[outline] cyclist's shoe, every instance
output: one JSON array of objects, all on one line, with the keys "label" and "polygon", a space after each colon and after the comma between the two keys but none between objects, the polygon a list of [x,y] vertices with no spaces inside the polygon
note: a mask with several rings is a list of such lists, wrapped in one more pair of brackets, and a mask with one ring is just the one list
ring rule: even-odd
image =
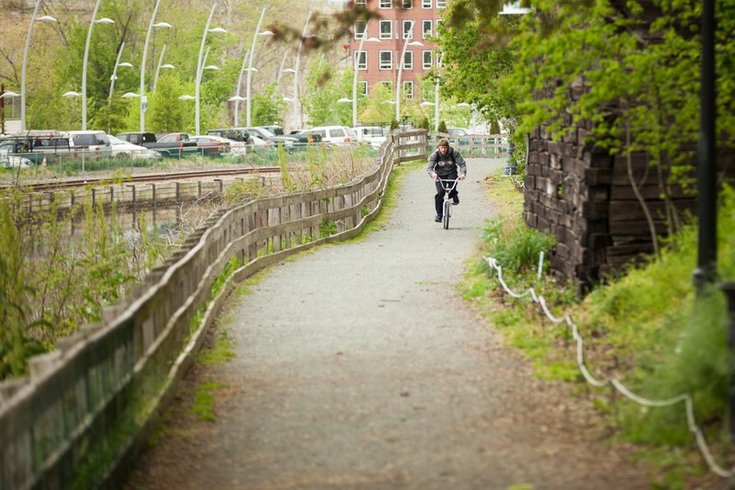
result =
[{"label": "cyclist's shoe", "polygon": [[459,198],[459,197],[455,195],[453,198],[453,203],[454,205],[458,205],[460,203]]},{"label": "cyclist's shoe", "polygon": [[437,214],[435,217],[435,222],[441,222],[443,217],[442,216],[442,215]]}]

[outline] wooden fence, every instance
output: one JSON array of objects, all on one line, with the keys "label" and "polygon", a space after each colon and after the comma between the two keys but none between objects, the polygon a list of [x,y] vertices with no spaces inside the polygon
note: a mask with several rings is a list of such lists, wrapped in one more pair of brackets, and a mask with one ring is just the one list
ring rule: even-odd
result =
[{"label": "wooden fence", "polygon": [[378,213],[392,164],[410,159],[426,159],[426,132],[417,132],[393,134],[381,149],[381,156],[372,171],[353,183],[321,190],[251,201],[218,213],[186,240],[185,245],[160,267],[151,271],[143,284],[135,289],[124,303],[104,311],[102,324],[89,326],[58,343],[56,351],[30,359],[28,378],[5,381],[0,386],[0,489],[96,488],[110,483],[150,429],[161,406],[170,397],[174,383],[186,371],[203,338],[234,283],[293,254],[322,243],[353,237]]},{"label": "wooden fence", "polygon": [[508,156],[508,149],[509,145],[506,137],[498,134],[492,135],[475,135],[453,136],[445,133],[431,132],[429,139],[429,151],[433,151],[437,141],[441,138],[445,138],[449,140],[451,146],[456,147],[465,158],[503,158]]}]

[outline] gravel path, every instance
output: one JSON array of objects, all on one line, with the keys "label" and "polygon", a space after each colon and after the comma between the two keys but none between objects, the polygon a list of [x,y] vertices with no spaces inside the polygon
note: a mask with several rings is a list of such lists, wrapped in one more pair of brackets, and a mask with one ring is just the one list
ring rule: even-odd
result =
[{"label": "gravel path", "polygon": [[534,380],[529,365],[503,343],[498,333],[457,297],[454,287],[479,241],[479,227],[494,213],[485,196],[483,178],[502,165],[499,160],[469,159],[469,179],[460,185],[461,201],[446,232],[433,219],[433,184],[422,170],[408,175],[389,224],[359,242],[325,247],[274,268],[247,294],[234,299],[223,325],[235,342],[236,359],[214,366],[198,366],[186,382],[192,386],[210,380],[226,385],[217,392],[216,421],[200,422],[179,406],[170,415],[168,434],[142,456],[128,488],[381,489],[499,489],[526,484],[518,488],[581,489],[647,488],[644,472],[623,460],[624,449],[608,445],[586,403],[575,399],[564,386]]}]

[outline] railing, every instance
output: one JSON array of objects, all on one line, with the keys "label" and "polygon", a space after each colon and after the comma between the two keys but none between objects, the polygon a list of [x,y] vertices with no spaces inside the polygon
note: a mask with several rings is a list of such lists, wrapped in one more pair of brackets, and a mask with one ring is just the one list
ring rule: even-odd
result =
[{"label": "railing", "polygon": [[432,132],[429,139],[430,151],[433,150],[436,143],[440,138],[445,138],[449,140],[451,146],[455,147],[461,152],[464,157],[503,158],[508,156],[508,152],[509,144],[506,137],[498,134],[492,135],[472,135],[454,136],[444,133]]},{"label": "railing", "polygon": [[[213,320],[234,283],[288,256],[319,244],[354,236],[377,214],[393,163],[410,158],[426,159],[426,132],[407,135],[393,134],[381,149],[381,156],[373,170],[354,183],[316,191],[255,200],[220,212],[187,239],[183,247],[158,268],[153,270],[124,303],[104,311],[101,325],[91,325],[58,343],[56,351],[30,359],[28,379],[6,381],[0,385],[0,489],[53,488],[95,488],[110,480],[151,428],[158,410],[171,395],[173,383],[185,372]],[[399,145],[405,138],[407,147]]]}]

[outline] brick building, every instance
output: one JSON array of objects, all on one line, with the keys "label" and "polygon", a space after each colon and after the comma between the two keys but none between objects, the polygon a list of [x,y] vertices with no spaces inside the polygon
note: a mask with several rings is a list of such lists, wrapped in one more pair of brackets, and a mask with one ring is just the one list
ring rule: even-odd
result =
[{"label": "brick building", "polygon": [[380,42],[363,42],[362,50],[358,49],[365,27],[364,23],[356,23],[349,48],[353,61],[358,55],[358,94],[370,94],[372,89],[379,83],[385,84],[394,92],[398,75],[400,59],[406,39],[420,42],[422,46],[406,46],[401,82],[407,99],[421,99],[421,78],[436,65],[437,51],[436,45],[429,39],[437,34],[437,25],[448,0],[355,0],[355,4],[365,6],[371,11],[379,12],[381,19],[372,19],[369,23],[367,31],[367,39],[374,38]]}]

